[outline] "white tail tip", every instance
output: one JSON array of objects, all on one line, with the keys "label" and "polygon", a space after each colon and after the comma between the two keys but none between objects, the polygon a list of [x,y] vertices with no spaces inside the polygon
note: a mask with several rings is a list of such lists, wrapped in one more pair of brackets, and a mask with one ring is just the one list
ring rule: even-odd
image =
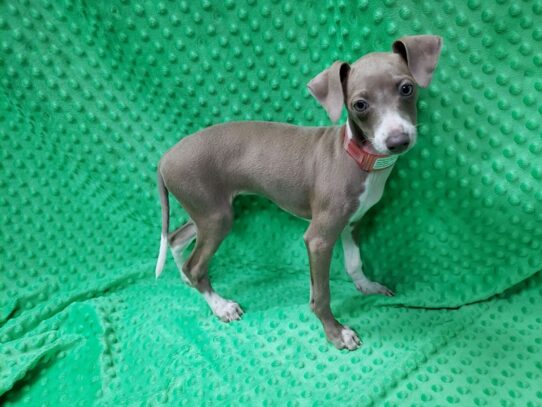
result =
[{"label": "white tail tip", "polygon": [[162,272],[163,268],[165,264],[167,253],[167,238],[165,235],[161,235],[159,254],[156,266],[155,273],[156,278],[158,278]]}]

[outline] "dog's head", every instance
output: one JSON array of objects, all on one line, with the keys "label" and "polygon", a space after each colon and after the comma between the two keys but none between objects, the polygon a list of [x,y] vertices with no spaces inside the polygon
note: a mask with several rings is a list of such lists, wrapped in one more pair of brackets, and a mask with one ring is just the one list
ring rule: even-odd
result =
[{"label": "dog's head", "polygon": [[413,146],[416,140],[416,102],[417,92],[416,85],[427,87],[431,81],[440,53],[442,45],[441,37],[431,35],[405,36],[392,44],[392,52],[369,53],[352,64],[340,61],[334,63],[309,82],[308,87],[312,94],[326,110],[331,120],[335,122],[340,118],[343,106],[346,106],[351,123],[360,130],[364,138],[370,142],[375,150],[381,154],[396,154],[404,152]]}]

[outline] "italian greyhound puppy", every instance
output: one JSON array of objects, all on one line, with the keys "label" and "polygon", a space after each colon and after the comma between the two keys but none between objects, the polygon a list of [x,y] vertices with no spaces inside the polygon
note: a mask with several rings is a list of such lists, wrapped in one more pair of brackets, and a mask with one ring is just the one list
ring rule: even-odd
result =
[{"label": "italian greyhound puppy", "polygon": [[[425,88],[429,85],[441,51],[442,40],[436,35],[405,36],[392,44],[392,52],[369,53],[351,64],[339,60],[308,82],[310,92],[324,108],[334,123],[339,119],[344,105],[348,114],[346,126],[303,127],[282,123],[250,121],[214,125],[184,138],[165,153],[158,164],[158,186],[162,210],[162,233],[156,272],[158,278],[165,263],[168,244],[184,279],[201,293],[215,315],[225,322],[239,319],[244,312],[237,303],[223,298],[212,288],[208,273],[209,261],[233,225],[232,199],[239,194],[252,193],[263,195],[288,212],[311,221],[304,235],[310,263],[310,307],[322,324],[327,338],[339,349],[355,350],[361,343],[356,333],[336,320],[330,308],[329,270],[333,247],[338,238],[342,239],[346,269],[357,289],[366,294],[394,295],[391,290],[365,276],[353,229],[359,220],[381,198],[386,181],[398,156],[411,148],[416,143],[416,111],[417,85]],[[169,205],[168,192],[175,196],[190,217],[189,221],[169,235]],[[187,261],[183,257],[183,249],[195,239],[195,246]]]}]

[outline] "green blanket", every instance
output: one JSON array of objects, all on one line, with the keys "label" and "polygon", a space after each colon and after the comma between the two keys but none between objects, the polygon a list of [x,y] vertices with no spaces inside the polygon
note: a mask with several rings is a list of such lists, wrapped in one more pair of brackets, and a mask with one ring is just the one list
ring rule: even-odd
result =
[{"label": "green blanket", "polygon": [[[542,406],[542,300],[542,166],[542,3],[538,1],[312,1],[167,1],[3,0],[0,5],[0,404],[11,405],[290,405],[354,406],[375,405]],[[181,282],[171,255],[161,279],[153,276],[160,235],[160,212],[154,172],[159,156],[182,137],[210,124],[234,120],[274,120],[306,125],[329,125],[326,115],[309,94],[304,84],[335,60],[354,61],[367,52],[389,50],[393,40],[403,35],[433,33],[444,37],[443,52],[431,87],[420,91],[418,146],[396,164],[382,200],[363,220],[361,251],[368,275],[395,290],[396,297],[362,296],[344,273],[339,243],[334,252],[331,275],[332,307],[338,319],[358,331],[364,344],[355,352],[339,351],[326,341],[319,322],[310,311],[308,262],[302,236],[308,224],[283,212],[262,197],[242,197],[235,201],[235,227],[213,259],[211,274],[217,291],[241,304],[246,312],[242,320],[227,325],[214,318],[201,296]],[[177,226],[187,218],[180,207],[173,204],[172,219]]]}]

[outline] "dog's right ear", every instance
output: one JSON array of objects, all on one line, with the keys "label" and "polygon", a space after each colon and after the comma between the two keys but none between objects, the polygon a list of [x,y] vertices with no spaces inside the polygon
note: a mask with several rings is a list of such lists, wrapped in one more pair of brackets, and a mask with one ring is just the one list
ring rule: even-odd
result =
[{"label": "dog's right ear", "polygon": [[323,71],[311,80],[307,86],[311,93],[325,109],[331,121],[335,123],[339,119],[341,115],[344,102],[343,84],[350,68],[348,63],[340,61],[335,61],[330,67]]}]

